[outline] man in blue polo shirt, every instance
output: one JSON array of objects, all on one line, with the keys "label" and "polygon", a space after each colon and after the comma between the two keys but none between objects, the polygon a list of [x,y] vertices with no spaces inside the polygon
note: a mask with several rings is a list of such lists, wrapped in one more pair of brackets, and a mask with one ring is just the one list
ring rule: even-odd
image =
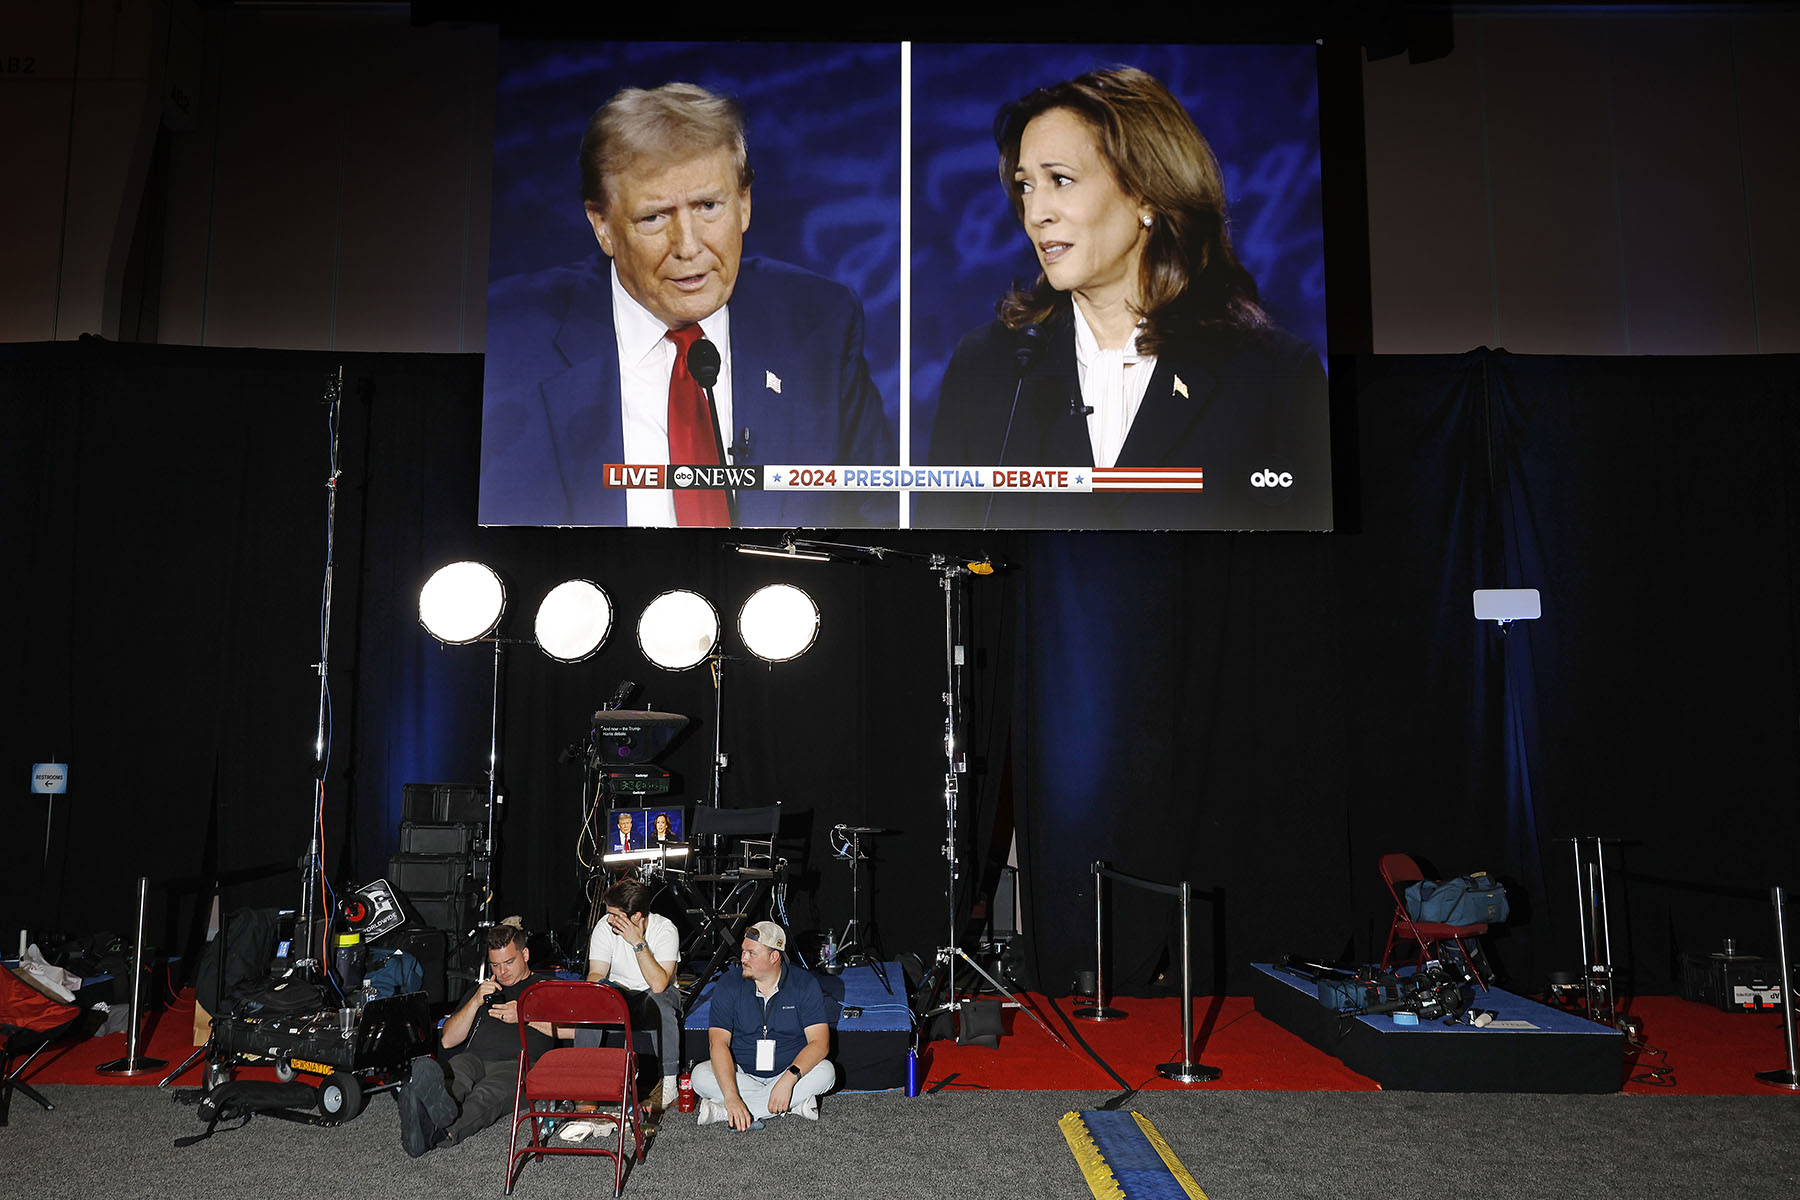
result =
[{"label": "man in blue polo shirt", "polygon": [[726,1122],[734,1132],[762,1128],[765,1117],[794,1113],[816,1121],[818,1096],[835,1084],[835,1070],[827,1058],[829,1029],[821,987],[809,972],[789,969],[785,960],[786,934],[779,925],[765,920],[747,928],[740,952],[741,975],[724,975],[710,1000],[709,1061],[696,1066],[691,1081],[699,1098],[698,1125]]}]

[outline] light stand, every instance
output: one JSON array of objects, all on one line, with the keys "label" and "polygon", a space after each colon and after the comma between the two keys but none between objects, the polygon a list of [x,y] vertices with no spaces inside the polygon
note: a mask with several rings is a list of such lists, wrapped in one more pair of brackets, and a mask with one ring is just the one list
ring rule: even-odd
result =
[{"label": "light stand", "polygon": [[[500,748],[502,732],[505,652],[508,644],[534,644],[530,639],[506,639],[495,636],[493,641],[493,661],[490,724],[490,747],[487,771],[488,793],[486,809],[486,824],[481,854],[473,859],[472,864],[485,864],[486,878],[477,875],[476,883],[480,890],[481,903],[476,928],[481,929],[491,926],[492,886],[497,848],[497,818],[505,797],[500,788]],[[477,975],[485,975],[485,955],[482,967]]]},{"label": "light stand", "polygon": [[946,774],[944,788],[946,839],[943,849],[947,862],[947,942],[936,950],[934,973],[945,981],[944,1001],[920,1016],[926,1017],[946,1012],[959,1014],[969,1002],[962,999],[955,974],[958,959],[967,964],[1010,1004],[1034,1020],[1058,1045],[1071,1049],[1055,1030],[1009,989],[984,969],[960,945],[957,917],[960,874],[957,850],[960,806],[960,778],[968,768],[958,736],[963,716],[962,682],[967,650],[958,638],[963,606],[963,580],[973,573],[992,574],[992,564],[954,561],[942,555],[931,555],[929,564],[939,575],[944,598],[945,730]]},{"label": "light stand", "polygon": [[[709,800],[712,808],[720,807],[721,773],[726,761],[722,748],[722,704],[725,655],[720,650],[720,624],[717,611],[704,597],[686,589],[674,589],[658,594],[640,614],[637,627],[638,648],[647,661],[664,670],[678,674],[706,663],[714,691],[713,738]],[[708,885],[706,907],[715,913],[718,906],[718,886],[716,881]],[[716,865],[720,842],[718,835],[709,835],[705,846],[709,857]]]},{"label": "light stand", "polygon": [[[338,462],[342,391],[342,366],[327,383],[324,401],[327,406],[330,435],[327,492],[326,556],[321,605],[321,639],[320,660],[312,665],[318,677],[319,685],[314,751],[313,814],[307,850],[300,863],[302,880],[300,904],[296,919],[296,935],[303,949],[295,964],[303,971],[316,970],[321,977],[329,977],[329,959],[323,943],[330,921],[319,914],[318,882],[322,876],[322,833],[325,778],[328,768],[330,704],[329,685],[329,654],[333,591],[337,486],[341,473]],[[318,959],[312,956],[317,945]]]},{"label": "light stand", "polygon": [[1055,1030],[961,948],[957,925],[958,891],[961,873],[958,852],[960,777],[968,769],[958,738],[963,713],[962,682],[966,649],[958,638],[963,607],[963,583],[970,575],[992,575],[996,568],[989,558],[974,560],[937,553],[923,554],[884,547],[798,539],[788,534],[779,547],[730,545],[741,552],[813,561],[884,561],[890,558],[921,562],[939,576],[944,612],[944,741],[946,764],[943,794],[946,835],[942,850],[946,860],[946,943],[936,949],[934,965],[922,984],[916,1001],[921,1008],[943,991],[944,1001],[918,1014],[921,1019],[947,1012],[960,1014],[966,1003],[959,994],[956,962],[960,959],[1014,1007],[1026,1013],[1058,1044],[1074,1052]]},{"label": "light stand", "polygon": [[[497,572],[484,564],[463,560],[449,564],[434,572],[420,590],[418,607],[420,623],[437,641],[449,645],[462,645],[485,641],[493,643],[489,759],[486,772],[488,785],[485,826],[479,855],[472,856],[482,897],[477,929],[489,926],[499,810],[504,801],[500,780],[505,647],[512,644],[538,644],[533,640],[501,637],[497,633],[506,611],[506,588]],[[485,976],[485,956],[472,976],[478,980]]]},{"label": "light stand", "polygon": [[[491,914],[498,843],[498,823],[505,799],[501,783],[501,739],[503,731],[504,672],[507,645],[536,645],[532,639],[507,638],[496,636],[480,639],[493,643],[490,715],[490,746],[486,771],[487,783],[486,818],[477,852],[471,856],[471,866],[480,899],[480,903],[474,928],[464,935],[465,940],[494,925]],[[487,956],[479,953],[472,977],[465,966],[456,968],[454,974],[480,982],[487,977]]]},{"label": "light stand", "polygon": [[[717,652],[708,659],[708,668],[714,691],[713,728],[713,747],[711,759],[710,805],[715,808],[721,807],[722,785],[722,772],[727,765],[727,757],[722,748],[723,689],[727,656]],[[718,838],[715,834],[712,849],[716,854]]]}]

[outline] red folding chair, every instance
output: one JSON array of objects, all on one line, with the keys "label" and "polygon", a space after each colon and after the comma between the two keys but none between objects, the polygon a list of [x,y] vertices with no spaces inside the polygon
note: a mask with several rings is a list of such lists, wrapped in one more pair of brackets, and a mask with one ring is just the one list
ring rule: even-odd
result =
[{"label": "red folding chair", "polygon": [[1465,964],[1485,991],[1489,989],[1465,940],[1488,933],[1488,924],[1457,925],[1415,921],[1409,914],[1404,902],[1404,884],[1424,880],[1423,873],[1411,857],[1400,852],[1381,855],[1378,861],[1379,870],[1394,902],[1395,909],[1382,960],[1382,968],[1387,971],[1394,966],[1396,949],[1416,945],[1418,966],[1441,957],[1440,943],[1455,942]]},{"label": "red folding chair", "polygon": [[[612,984],[549,979],[532,985],[519,997],[518,1011],[521,1045],[505,1191],[510,1196],[524,1158],[554,1154],[605,1155],[614,1159],[614,1197],[622,1193],[627,1157],[625,1133],[628,1124],[635,1140],[635,1160],[641,1162],[645,1152],[637,1095],[637,1064],[627,1001]],[[567,1117],[555,1109],[559,1101],[592,1101],[602,1105],[597,1116],[609,1116],[617,1122],[616,1144],[610,1146],[585,1144],[551,1145],[544,1130],[555,1119]],[[545,1052],[534,1065],[529,1062],[525,1035],[529,1022],[615,1027],[622,1031],[622,1048],[558,1047]],[[520,1125],[530,1124],[527,1143],[520,1145]]]},{"label": "red folding chair", "polygon": [[79,1008],[64,1004],[41,993],[9,969],[0,966],[0,1127],[7,1126],[12,1093],[20,1092],[47,1111],[53,1111],[55,1106],[22,1078],[32,1061],[48,1046],[72,1031],[83,1014]]}]

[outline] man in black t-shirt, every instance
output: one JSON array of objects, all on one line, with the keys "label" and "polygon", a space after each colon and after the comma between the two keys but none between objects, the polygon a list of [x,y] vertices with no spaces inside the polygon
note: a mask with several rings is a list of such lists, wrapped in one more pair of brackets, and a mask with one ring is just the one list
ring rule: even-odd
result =
[{"label": "man in black t-shirt", "polygon": [[[452,1077],[446,1099],[436,1064],[421,1060],[413,1067],[411,1103],[403,1103],[403,1139],[410,1152],[416,1143],[426,1149],[457,1143],[511,1111],[516,1089],[519,1042],[517,999],[528,986],[551,975],[529,970],[528,934],[516,924],[504,923],[485,930],[490,976],[469,992],[444,1023],[441,1038]],[[555,1044],[555,1031],[549,1023],[531,1022],[525,1044],[533,1062]],[[453,1100],[458,1114],[446,1124],[451,1108],[444,1100]],[[417,1123],[417,1138],[406,1128],[408,1120]]]}]

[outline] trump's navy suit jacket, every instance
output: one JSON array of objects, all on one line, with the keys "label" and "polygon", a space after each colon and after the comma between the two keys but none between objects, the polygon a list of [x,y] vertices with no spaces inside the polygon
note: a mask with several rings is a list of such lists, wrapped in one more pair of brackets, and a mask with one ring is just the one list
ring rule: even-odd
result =
[{"label": "trump's navy suit jacket", "polygon": [[[489,289],[479,515],[481,525],[625,525],[625,491],[602,487],[604,464],[624,462],[620,381],[608,260],[598,254],[584,263],[503,279]],[[730,299],[733,430],[724,431],[725,443],[739,448],[731,464],[892,464],[895,442],[863,354],[864,313],[853,291],[833,281],[776,260],[744,258]],[[739,491],[738,525],[848,527],[897,524],[898,499],[849,493],[787,493]]]}]

